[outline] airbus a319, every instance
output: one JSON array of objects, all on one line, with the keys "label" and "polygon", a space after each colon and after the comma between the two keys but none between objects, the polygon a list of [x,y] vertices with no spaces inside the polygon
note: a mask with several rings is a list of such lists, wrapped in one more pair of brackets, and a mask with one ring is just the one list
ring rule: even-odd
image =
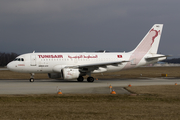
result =
[{"label": "airbus a319", "polygon": [[7,67],[9,70],[17,72],[30,73],[31,75],[30,82],[34,82],[34,73],[47,73],[49,77],[50,78],[54,79],[58,78],[69,79],[77,79],[77,81],[81,82],[84,80],[83,76],[88,75],[87,81],[90,82],[94,82],[94,78],[90,75],[93,73],[112,72],[139,67],[145,65],[157,62],[166,59],[167,56],[161,54],[157,54],[157,52],[163,27],[163,24],[155,24],[148,32],[139,44],[135,49],[129,52],[117,52],[109,53],[111,52],[106,53],[106,52],[101,53],[93,52],[89,52],[85,53],[85,52],[80,53],[80,52],[75,53],[65,52],[57,52],[53,53],[51,52],[37,53],[35,52],[31,53],[23,54],[19,56],[13,61],[8,64]]}]

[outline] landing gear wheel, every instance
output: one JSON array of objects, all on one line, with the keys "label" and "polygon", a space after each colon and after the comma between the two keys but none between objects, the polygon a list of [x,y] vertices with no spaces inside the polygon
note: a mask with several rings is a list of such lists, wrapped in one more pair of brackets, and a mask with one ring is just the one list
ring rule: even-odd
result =
[{"label": "landing gear wheel", "polygon": [[78,82],[83,82],[84,78],[81,76],[80,76],[77,78]]},{"label": "landing gear wheel", "polygon": [[88,77],[87,80],[89,82],[94,82],[94,78],[92,77]]},{"label": "landing gear wheel", "polygon": [[34,73],[30,73],[31,76],[29,80],[30,82],[34,82],[34,76],[35,74]]},{"label": "landing gear wheel", "polygon": [[30,80],[30,82],[34,82],[34,78],[30,78],[29,82]]}]

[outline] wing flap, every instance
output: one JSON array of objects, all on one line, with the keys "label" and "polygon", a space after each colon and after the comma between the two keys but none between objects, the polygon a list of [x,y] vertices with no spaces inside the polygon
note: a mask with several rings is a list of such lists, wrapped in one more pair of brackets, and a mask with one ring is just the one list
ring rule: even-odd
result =
[{"label": "wing flap", "polygon": [[121,64],[125,62],[130,62],[128,61],[117,61],[115,62],[111,62],[99,63],[89,64],[79,65],[79,68],[88,67],[92,67],[90,66],[96,67],[100,67],[110,65],[114,65]]}]

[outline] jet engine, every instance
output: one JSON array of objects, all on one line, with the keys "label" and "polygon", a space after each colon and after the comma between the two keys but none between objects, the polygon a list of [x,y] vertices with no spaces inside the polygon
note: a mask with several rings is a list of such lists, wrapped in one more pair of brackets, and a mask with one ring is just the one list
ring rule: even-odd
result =
[{"label": "jet engine", "polygon": [[79,69],[63,68],[65,69],[62,69],[61,74],[62,72],[62,77],[65,79],[74,79],[78,78],[80,74]]},{"label": "jet engine", "polygon": [[62,78],[61,77],[61,73],[48,73],[48,77],[52,79]]}]

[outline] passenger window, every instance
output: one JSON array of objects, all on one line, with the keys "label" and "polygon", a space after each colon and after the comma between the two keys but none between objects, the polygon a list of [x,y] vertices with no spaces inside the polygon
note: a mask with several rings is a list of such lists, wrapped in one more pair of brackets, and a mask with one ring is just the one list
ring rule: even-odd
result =
[{"label": "passenger window", "polygon": [[21,61],[24,61],[23,57],[22,59],[21,57]]}]

